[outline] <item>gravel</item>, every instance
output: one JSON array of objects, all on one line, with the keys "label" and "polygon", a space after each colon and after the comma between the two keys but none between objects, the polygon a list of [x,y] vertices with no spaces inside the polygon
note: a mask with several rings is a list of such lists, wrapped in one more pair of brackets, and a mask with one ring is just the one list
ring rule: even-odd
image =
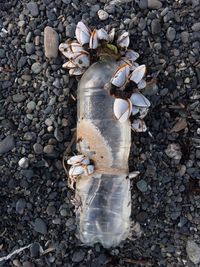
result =
[{"label": "gravel", "polygon": [[[30,248],[25,250],[6,261],[0,261],[0,266],[8,267],[19,266],[33,266],[37,267],[50,266],[89,266],[93,267],[110,266],[145,266],[193,267],[199,265],[200,229],[199,225],[200,159],[200,117],[199,113],[200,93],[200,61],[199,0],[174,1],[148,0],[79,1],[75,0],[46,0],[6,1],[0,0],[0,177],[1,202],[0,200],[1,219],[0,223],[0,258],[19,248],[31,244]],[[71,203],[74,192],[67,187],[67,179],[62,163],[64,151],[69,146],[76,127],[77,91],[77,80],[61,67],[65,60],[57,50],[60,42],[74,37],[76,25],[81,19],[90,27],[111,29],[115,28],[117,33],[128,29],[131,37],[130,47],[140,54],[138,62],[147,65],[148,86],[142,91],[151,101],[150,110],[145,120],[149,131],[141,134],[133,133],[132,144],[129,160],[129,171],[140,171],[139,176],[131,180],[132,210],[131,219],[139,223],[143,233],[141,237],[133,236],[122,243],[119,247],[108,250],[103,249],[99,243],[92,247],[82,246],[76,235],[76,223],[74,207]],[[185,121],[184,126],[176,125],[181,121]],[[71,152],[75,152],[75,143]]]}]

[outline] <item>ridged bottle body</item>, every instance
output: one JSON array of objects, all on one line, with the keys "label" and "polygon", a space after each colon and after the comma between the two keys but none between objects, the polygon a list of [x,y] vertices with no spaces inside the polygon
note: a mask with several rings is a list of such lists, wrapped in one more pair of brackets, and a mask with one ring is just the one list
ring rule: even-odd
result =
[{"label": "ridged bottle body", "polygon": [[78,178],[76,185],[76,198],[80,200],[81,204],[76,213],[79,237],[82,242],[89,245],[99,242],[106,248],[117,246],[122,240],[126,239],[129,233],[130,227],[131,200],[130,187],[130,182],[127,178],[128,174],[128,162],[131,140],[131,131],[130,122],[121,123],[116,120],[113,113],[113,106],[114,98],[104,89],[104,85],[109,82],[113,74],[117,67],[117,63],[113,61],[101,61],[92,65],[85,73],[79,82],[78,93],[78,112],[77,135],[77,148],[81,154],[84,154],[94,161],[95,168],[95,172],[90,176],[83,175]]}]

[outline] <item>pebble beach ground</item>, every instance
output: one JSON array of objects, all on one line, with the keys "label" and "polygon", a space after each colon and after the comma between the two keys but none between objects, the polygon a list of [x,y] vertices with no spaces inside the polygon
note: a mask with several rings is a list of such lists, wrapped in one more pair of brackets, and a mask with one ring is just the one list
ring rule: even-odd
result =
[{"label": "pebble beach ground", "polygon": [[[12,0],[8,1],[0,0],[0,266],[7,267],[55,267],[59,266],[66,267],[76,266],[85,267],[122,267],[156,266],[169,267],[200,267],[200,109],[200,0],[139,0],[135,1],[125,0],[100,1],[92,0],[83,1],[73,0]],[[73,38],[76,25],[81,19],[90,26],[109,28],[115,27],[117,31],[128,30],[131,38],[131,48],[140,53],[139,63],[147,64],[149,75],[158,74],[157,82],[145,88],[145,94],[152,103],[149,113],[145,120],[150,133],[134,134],[129,163],[130,170],[138,170],[142,173],[132,182],[132,219],[140,223],[143,234],[140,238],[127,240],[115,249],[105,250],[99,244],[89,248],[82,246],[75,235],[76,231],[75,219],[73,206],[70,201],[73,193],[67,186],[66,179],[62,164],[62,156],[72,138],[76,124],[76,96],[77,80],[69,76],[66,70],[62,69],[63,59],[56,48],[52,53],[53,60],[48,59],[49,55],[44,53],[44,28],[49,26],[55,36],[55,45],[68,38]],[[4,259],[10,253],[26,246],[28,247],[8,259]]]}]

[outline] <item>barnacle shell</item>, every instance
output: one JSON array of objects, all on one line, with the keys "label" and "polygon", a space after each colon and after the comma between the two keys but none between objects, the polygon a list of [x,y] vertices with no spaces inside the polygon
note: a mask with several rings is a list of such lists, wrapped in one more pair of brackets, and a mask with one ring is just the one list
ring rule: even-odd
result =
[{"label": "barnacle shell", "polygon": [[104,40],[109,41],[109,36],[105,29],[101,28],[102,29],[97,30],[97,36],[99,40]]},{"label": "barnacle shell", "polygon": [[130,99],[133,105],[134,106],[139,107],[143,107],[148,108],[150,106],[150,102],[145,96],[140,93],[134,93],[132,94]]},{"label": "barnacle shell", "polygon": [[142,79],[144,76],[146,71],[146,67],[145,65],[141,65],[137,67],[132,73],[130,79],[131,80],[138,84]]},{"label": "barnacle shell", "polygon": [[75,155],[77,156],[73,156],[67,160],[67,164],[72,165],[78,165],[82,164],[87,165],[90,163],[89,159],[84,155]]},{"label": "barnacle shell", "polygon": [[125,32],[119,36],[117,41],[117,45],[122,48],[127,48],[129,45],[130,41],[129,37],[129,33],[127,32]]},{"label": "barnacle shell", "polygon": [[90,39],[91,32],[89,28],[82,22],[80,22],[82,21],[78,22],[75,33],[76,35],[76,37],[78,41],[81,45],[83,45],[87,43],[89,43]]},{"label": "barnacle shell", "polygon": [[140,119],[137,119],[133,121],[132,125],[131,125],[133,130],[137,132],[145,132],[147,129],[146,125],[144,121]]},{"label": "barnacle shell", "polygon": [[98,44],[97,31],[95,28],[92,32],[90,39],[89,45],[90,49],[96,49],[98,46]]},{"label": "barnacle shell", "polygon": [[132,104],[130,100],[128,99],[126,100],[118,98],[116,100],[115,98],[114,104],[114,108],[113,106],[114,112],[115,117],[119,120],[119,122],[123,123],[123,122],[127,121],[131,113],[132,109]]},{"label": "barnacle shell", "polygon": [[116,71],[113,78],[112,77],[111,83],[116,86],[118,87],[122,87],[126,82],[129,74],[130,72],[130,67],[128,63],[124,63],[126,64],[121,65]]}]

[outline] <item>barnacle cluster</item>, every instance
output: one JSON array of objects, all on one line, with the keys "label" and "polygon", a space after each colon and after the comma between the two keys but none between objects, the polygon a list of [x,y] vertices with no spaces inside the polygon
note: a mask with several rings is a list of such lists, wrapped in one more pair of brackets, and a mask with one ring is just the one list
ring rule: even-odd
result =
[{"label": "barnacle cluster", "polygon": [[[139,65],[136,61],[139,57],[138,53],[128,48],[130,41],[128,32],[124,32],[116,38],[114,28],[109,32],[102,28],[97,30],[88,28],[81,20],[77,25],[75,33],[76,37],[76,40],[69,39],[65,42],[60,44],[59,48],[60,52],[69,60],[63,64],[63,67],[69,69],[69,74],[78,76],[82,75],[93,62],[99,60],[103,54],[111,55],[114,59],[118,61],[118,67],[114,73],[110,83],[110,94],[115,97],[114,106],[113,105],[114,114],[117,120],[122,123],[129,119],[131,117],[132,124],[131,125],[133,130],[137,132],[145,132],[147,129],[146,125],[143,119],[147,115],[150,104],[149,100],[141,93],[141,90],[146,87],[146,82],[144,78],[146,71],[146,65]],[[113,42],[117,45],[112,44]]]}]

